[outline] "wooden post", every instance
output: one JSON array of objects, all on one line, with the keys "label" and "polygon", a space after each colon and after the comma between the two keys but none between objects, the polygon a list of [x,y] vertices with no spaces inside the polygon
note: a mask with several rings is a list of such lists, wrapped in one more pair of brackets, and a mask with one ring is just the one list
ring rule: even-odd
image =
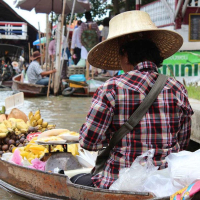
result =
[{"label": "wooden post", "polygon": [[29,64],[30,62],[30,42],[28,43],[29,55]]},{"label": "wooden post", "polygon": [[57,70],[54,76],[54,95],[57,95],[59,90],[60,82],[60,73],[61,75],[60,68],[60,57],[61,59],[60,52],[61,40],[60,36],[61,36],[60,32],[62,32],[61,27],[61,16],[59,16],[58,21],[56,33],[56,55],[55,66],[54,66],[56,69]]},{"label": "wooden post", "polygon": [[46,70],[47,72],[48,60],[48,50],[50,37],[49,36],[49,17],[47,13],[46,16],[46,45],[45,56]]},{"label": "wooden post", "polygon": [[[38,21],[38,31],[39,35],[40,47],[40,54],[42,54],[42,50],[41,39],[40,27],[40,23]],[[41,56],[41,67],[43,67],[43,56]]]},{"label": "wooden post", "polygon": [[90,68],[89,70],[90,65],[87,59],[86,60],[86,80],[90,79],[89,78],[89,74]]},{"label": "wooden post", "polygon": [[56,49],[56,67],[55,65],[57,72],[55,73],[54,86],[54,95],[57,95],[59,91],[60,85],[61,69],[62,71],[61,66],[61,56],[62,44],[63,46],[62,41],[63,24],[64,18],[64,13],[66,4],[66,0],[63,1],[63,2],[62,19],[61,16],[59,16],[57,30],[56,36],[57,34]]}]

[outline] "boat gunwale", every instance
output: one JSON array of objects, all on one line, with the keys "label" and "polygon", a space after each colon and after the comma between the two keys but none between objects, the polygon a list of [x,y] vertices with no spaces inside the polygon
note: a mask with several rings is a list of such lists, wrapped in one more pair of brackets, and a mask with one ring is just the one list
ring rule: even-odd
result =
[{"label": "boat gunwale", "polygon": [[17,83],[15,84],[26,85],[34,87],[45,88],[48,86],[34,84],[21,82],[15,79],[17,78],[22,75],[20,74],[18,75],[17,75],[12,78],[13,82]]},{"label": "boat gunwale", "polygon": [[[114,192],[116,194],[135,195],[147,196],[152,195],[154,197],[156,196],[152,193],[146,192],[139,192],[125,191],[121,191],[105,189],[98,188],[85,186],[72,183],[67,175],[59,174],[48,172],[43,171],[35,169],[29,168],[22,166],[11,163],[7,161],[3,160],[0,157],[0,162],[8,164],[6,165],[11,165],[11,166],[24,169],[24,168],[31,171],[32,170],[38,172],[36,173],[46,174],[52,176],[56,176],[64,178],[66,178],[66,182],[68,186],[70,186],[74,188],[81,189],[94,192],[96,191],[106,193],[112,193]],[[9,183],[6,184],[10,185]],[[1,177],[0,179],[1,181]],[[4,180],[3,182],[5,182]],[[19,190],[21,190],[20,188]]]}]

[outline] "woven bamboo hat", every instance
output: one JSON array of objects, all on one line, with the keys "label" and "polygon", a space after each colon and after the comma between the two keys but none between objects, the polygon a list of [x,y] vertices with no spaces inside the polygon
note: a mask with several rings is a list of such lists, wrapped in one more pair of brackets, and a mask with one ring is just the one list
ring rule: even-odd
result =
[{"label": "woven bamboo hat", "polygon": [[31,57],[29,58],[32,60],[36,60],[36,59],[41,57],[42,56],[39,51],[34,51]]},{"label": "woven bamboo hat", "polygon": [[170,30],[158,29],[155,25],[151,20],[149,15],[143,11],[128,11],[130,12],[125,12],[118,15],[111,19],[109,25],[109,31],[108,38],[91,49],[88,55],[88,60],[91,65],[98,68],[105,69],[113,70],[117,70],[121,69],[119,57],[119,49],[120,45],[130,41],[145,38],[143,39],[148,39],[152,41],[156,44],[160,51],[161,55],[164,59],[172,55],[179,50],[183,43],[183,40],[182,36],[175,32]]}]

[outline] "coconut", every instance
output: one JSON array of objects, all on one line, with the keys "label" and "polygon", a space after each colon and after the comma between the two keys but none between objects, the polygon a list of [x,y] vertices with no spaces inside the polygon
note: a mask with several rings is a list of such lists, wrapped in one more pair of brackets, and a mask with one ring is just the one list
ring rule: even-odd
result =
[{"label": "coconut", "polygon": [[7,120],[8,119],[11,118],[20,119],[24,120],[25,124],[28,120],[28,118],[25,113],[20,110],[16,108],[13,108],[8,116]]},{"label": "coconut", "polygon": [[0,114],[0,123],[4,121],[5,119],[6,121],[6,115],[4,114]]}]

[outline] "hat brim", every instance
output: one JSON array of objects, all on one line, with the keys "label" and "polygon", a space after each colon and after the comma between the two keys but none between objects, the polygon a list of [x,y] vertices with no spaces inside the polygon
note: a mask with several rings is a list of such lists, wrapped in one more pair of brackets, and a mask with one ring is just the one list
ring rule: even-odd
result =
[{"label": "hat brim", "polygon": [[183,43],[183,39],[182,36],[177,33],[173,31],[162,29],[152,29],[150,30],[144,30],[125,34],[110,38],[96,45],[96,46],[92,48],[88,54],[88,61],[92,66],[103,69],[110,70],[119,70],[121,69],[119,56],[119,48],[120,46],[119,41],[123,38],[125,43],[126,42],[139,39],[148,39],[152,41],[156,44],[160,51],[162,57],[165,59],[169,57],[175,53],[179,50]]}]

